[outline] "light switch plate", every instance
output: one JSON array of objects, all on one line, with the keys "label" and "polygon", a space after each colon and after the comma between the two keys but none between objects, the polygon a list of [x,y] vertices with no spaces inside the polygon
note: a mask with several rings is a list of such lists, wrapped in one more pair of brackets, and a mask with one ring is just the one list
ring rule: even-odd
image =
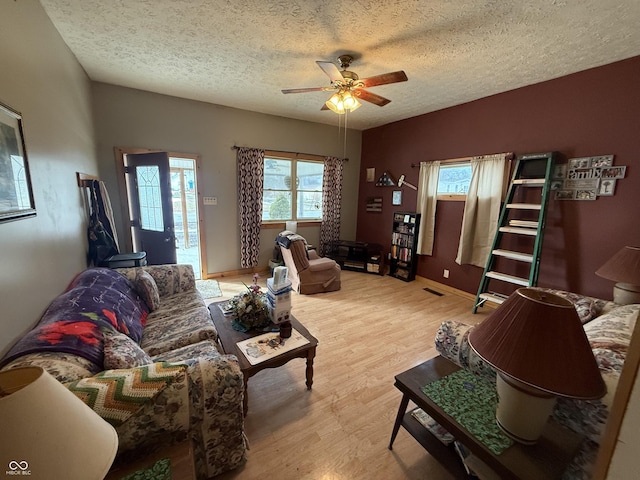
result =
[{"label": "light switch plate", "polygon": [[203,197],[203,204],[206,205],[217,205],[217,197]]}]

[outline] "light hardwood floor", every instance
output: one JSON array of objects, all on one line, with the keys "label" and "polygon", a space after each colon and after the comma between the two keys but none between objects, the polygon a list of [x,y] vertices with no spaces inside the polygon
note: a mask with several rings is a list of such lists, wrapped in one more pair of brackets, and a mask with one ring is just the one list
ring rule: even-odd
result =
[{"label": "light hardwood floor", "polygon": [[[478,314],[471,314],[472,300],[448,292],[439,297],[422,289],[431,284],[420,278],[408,284],[392,277],[343,271],[341,291],[312,295],[292,295],[292,312],[319,341],[314,367],[314,383],[311,391],[305,390],[305,360],[296,358],[281,368],[264,370],[249,380],[249,411],[245,421],[245,429],[250,445],[247,464],[239,469],[219,476],[219,480],[245,480],[271,478],[282,480],[412,479],[449,480],[453,478],[402,428],[391,451],[387,449],[401,394],[393,385],[395,375],[437,355],[434,345],[435,332],[442,321],[452,319],[475,325],[489,314],[490,310],[480,309]],[[223,295],[219,300],[228,298],[244,289],[243,283],[251,284],[251,276],[218,278]],[[257,282],[265,288],[266,280],[264,276]]]}]

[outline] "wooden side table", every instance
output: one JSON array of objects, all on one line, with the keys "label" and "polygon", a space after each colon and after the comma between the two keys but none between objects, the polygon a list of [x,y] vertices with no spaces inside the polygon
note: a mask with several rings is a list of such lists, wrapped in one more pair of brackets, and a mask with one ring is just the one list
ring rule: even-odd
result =
[{"label": "wooden side table", "polygon": [[163,449],[136,462],[125,465],[117,465],[110,471],[105,480],[118,480],[136,471],[150,468],[159,460],[169,458],[171,471],[171,476],[172,480],[195,480],[196,478],[194,455],[191,441],[186,441]]},{"label": "wooden side table", "polygon": [[443,357],[438,356],[396,376],[395,385],[403,394],[390,440],[389,449],[391,449],[400,427],[404,428],[434,457],[457,478],[467,478],[462,462],[452,446],[446,446],[433,435],[406,410],[410,400],[423,410],[470,450],[475,457],[500,479],[551,479],[560,478],[576,451],[581,439],[579,435],[550,421],[537,444],[528,446],[516,442],[501,454],[497,456],[446,413],[434,402],[422,392],[421,387],[456,371],[461,368]]}]

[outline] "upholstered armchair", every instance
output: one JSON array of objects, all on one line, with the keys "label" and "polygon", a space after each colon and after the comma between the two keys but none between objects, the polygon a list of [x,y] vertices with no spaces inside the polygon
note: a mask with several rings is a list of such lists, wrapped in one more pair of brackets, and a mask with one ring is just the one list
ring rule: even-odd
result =
[{"label": "upholstered armchair", "polygon": [[341,286],[340,275],[341,271],[340,267],[335,261],[328,258],[318,256],[315,250],[308,250],[306,240],[301,236],[288,231],[282,231],[276,239],[276,243],[280,248],[285,265],[288,270],[293,289],[302,294],[312,294],[339,290]]}]

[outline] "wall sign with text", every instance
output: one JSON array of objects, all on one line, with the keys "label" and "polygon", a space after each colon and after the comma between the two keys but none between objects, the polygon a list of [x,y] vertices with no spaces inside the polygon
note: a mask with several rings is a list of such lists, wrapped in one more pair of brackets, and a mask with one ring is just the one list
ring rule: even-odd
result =
[{"label": "wall sign with text", "polygon": [[551,189],[555,191],[555,200],[595,200],[600,196],[614,196],[617,180],[624,178],[626,174],[626,166],[613,165],[614,155],[606,155],[604,156],[583,157],[569,159],[566,164],[555,165],[551,185]]}]

